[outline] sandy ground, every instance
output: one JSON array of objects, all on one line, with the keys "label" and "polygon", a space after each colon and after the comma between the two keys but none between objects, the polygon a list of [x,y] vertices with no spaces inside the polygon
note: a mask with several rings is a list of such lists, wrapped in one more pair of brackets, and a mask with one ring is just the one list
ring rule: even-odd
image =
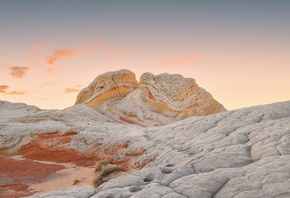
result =
[{"label": "sandy ground", "polygon": [[[76,164],[72,163],[60,163],[44,161],[35,160],[31,160],[31,162],[34,162],[39,164],[48,165],[59,165],[64,167],[64,169],[55,172],[46,176],[45,175],[41,178],[36,178],[37,181],[33,181],[27,182],[30,184],[25,184],[29,186],[28,190],[27,188],[26,190],[30,192],[34,192],[43,193],[67,187],[74,185],[86,184],[94,186],[93,181],[95,175],[93,166],[87,167],[77,166]],[[9,159],[16,160],[21,164],[23,164],[21,162],[28,160],[24,158],[20,155],[15,155],[17,156],[13,156]],[[31,175],[31,178],[35,177]]]},{"label": "sandy ground", "polygon": [[[56,172],[46,177],[42,178],[40,182],[36,182],[29,185],[29,191],[36,191],[39,193],[43,193],[71,186],[72,185],[76,185],[85,184],[94,186],[93,181],[95,175],[93,166],[87,167],[77,166],[76,164],[72,163],[60,163],[44,161],[36,160],[32,160],[35,162],[51,165],[49,164],[60,165],[61,165],[65,167],[65,169]],[[20,155],[16,155],[16,156],[11,157],[12,159],[19,160],[27,160]]]},{"label": "sandy ground", "polygon": [[40,182],[34,183],[29,186],[29,190],[32,191],[36,191],[39,193],[43,193],[67,187],[74,185],[86,184],[94,186],[93,181],[95,173],[94,172],[94,168],[92,167],[79,167],[74,164],[70,163],[62,163],[66,168],[55,173],[45,178]]}]

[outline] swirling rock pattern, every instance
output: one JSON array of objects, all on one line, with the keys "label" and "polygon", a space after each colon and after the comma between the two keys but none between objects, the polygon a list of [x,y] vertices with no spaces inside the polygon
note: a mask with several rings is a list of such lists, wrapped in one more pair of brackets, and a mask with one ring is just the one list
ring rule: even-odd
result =
[{"label": "swirling rock pattern", "polygon": [[160,74],[156,76],[150,73],[144,73],[140,78],[140,83],[135,78],[135,74],[128,70],[119,70],[121,71],[109,72],[98,76],[91,84],[80,92],[76,100],[76,104],[84,104],[119,122],[124,122],[136,124],[143,126],[155,126],[168,124],[193,116],[200,116],[212,114],[225,111],[224,107],[212,97],[210,93],[199,87],[192,78],[185,78],[178,74]]},{"label": "swirling rock pattern", "polygon": [[[64,110],[57,111],[53,110],[45,111],[22,104],[14,104],[0,101],[1,114],[0,119],[0,146],[3,151],[8,150],[12,152],[9,156],[2,157],[0,163],[5,162],[5,158],[11,156],[18,147],[17,155],[22,154],[22,150],[43,136],[40,149],[54,149],[68,148],[68,155],[62,154],[55,158],[51,157],[51,161],[58,159],[64,161],[71,155],[76,157],[79,164],[83,152],[84,158],[89,158],[88,151],[97,157],[101,154],[112,162],[126,165],[131,171],[123,175],[104,183],[96,188],[81,183],[74,186],[70,182],[66,183],[67,188],[43,194],[39,194],[32,189],[27,193],[34,194],[33,198],[66,197],[80,197],[84,198],[95,197],[178,197],[206,198],[275,197],[279,198],[290,197],[290,101],[267,105],[259,106],[224,112],[206,116],[191,117],[165,126],[143,127],[137,125],[117,123],[96,111],[84,105],[77,105]],[[11,178],[7,178],[7,172],[1,174],[0,190],[1,194],[12,191]],[[25,163],[32,157],[26,151],[23,156]],[[22,183],[23,188],[28,188],[29,183]],[[67,174],[62,174],[62,178],[68,178]],[[49,133],[57,130],[59,134]],[[36,168],[39,162],[33,162]],[[17,181],[23,181],[18,176]],[[27,136],[31,139],[24,141]],[[53,175],[48,178],[57,178]],[[20,185],[15,183],[14,188]],[[51,141],[46,140],[52,136]],[[95,174],[93,169],[90,174]],[[23,178],[25,171],[21,173]],[[72,155],[75,151],[77,155]],[[5,193],[4,197],[8,197]],[[146,166],[137,165],[142,164]]]},{"label": "swirling rock pattern", "polygon": [[[14,197],[31,196],[37,198],[69,197],[92,198],[124,197],[201,198],[237,198],[248,197],[285,198],[290,196],[290,101],[227,111],[206,92],[195,84],[194,79],[186,79],[179,75],[162,74],[155,76],[149,73],[142,74],[140,82],[135,81],[135,75],[127,70],[105,73],[98,77],[86,88],[82,90],[77,99],[78,104],[63,110],[42,110],[36,107],[20,103],[0,102],[0,197]],[[92,164],[103,161],[117,166],[124,171],[101,178],[100,186],[93,186],[92,182],[95,171]],[[72,182],[71,176],[78,176]]]}]

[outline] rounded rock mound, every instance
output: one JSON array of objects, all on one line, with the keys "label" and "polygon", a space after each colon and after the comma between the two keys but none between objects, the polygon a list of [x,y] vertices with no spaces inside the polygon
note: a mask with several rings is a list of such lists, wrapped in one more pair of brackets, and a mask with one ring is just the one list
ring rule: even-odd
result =
[{"label": "rounded rock mound", "polygon": [[109,72],[99,75],[89,86],[85,88],[79,93],[75,104],[84,104],[117,121],[141,125],[142,126],[156,126],[169,124],[192,116],[203,116],[220,112],[227,110],[219,102],[214,99],[210,93],[198,86],[193,78],[185,78],[179,74],[169,74],[165,73],[157,75],[150,73],[145,73],[141,75],[140,82],[137,81],[134,73],[128,70],[118,70],[120,71]]}]

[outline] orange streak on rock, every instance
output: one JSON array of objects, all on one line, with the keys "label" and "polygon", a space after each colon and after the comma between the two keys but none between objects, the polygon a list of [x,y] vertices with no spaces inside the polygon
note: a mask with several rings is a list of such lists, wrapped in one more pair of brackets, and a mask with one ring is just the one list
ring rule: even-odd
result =
[{"label": "orange streak on rock", "polygon": [[[120,120],[130,124],[135,124],[140,125],[135,122],[125,117],[119,117]],[[131,115],[131,117],[132,117],[132,116]]]},{"label": "orange streak on rock", "polygon": [[134,156],[132,157],[140,156],[144,154],[146,150],[144,149],[140,149],[142,150],[139,150],[132,152],[127,153],[126,156]]},{"label": "orange streak on rock", "polygon": [[137,162],[135,165],[136,170],[137,169],[141,169],[148,164],[154,160],[152,159],[146,159],[141,162]]}]

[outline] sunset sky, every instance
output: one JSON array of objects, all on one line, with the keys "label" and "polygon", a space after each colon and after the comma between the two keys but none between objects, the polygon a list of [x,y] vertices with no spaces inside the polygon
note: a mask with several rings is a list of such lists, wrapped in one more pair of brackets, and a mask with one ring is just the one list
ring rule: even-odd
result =
[{"label": "sunset sky", "polygon": [[132,0],[51,0],[44,1],[35,0],[0,0],[0,100],[5,100],[13,102],[22,102],[43,108],[60,109],[73,105],[79,91],[86,86],[100,74],[109,71],[124,69],[128,69],[134,72],[139,80],[140,75],[145,72],[150,72],[155,74],[164,73],[178,73],[196,79],[197,84],[204,88],[229,110],[261,104],[290,100],[290,1],[286,0],[214,0],[210,1],[184,0],[146,0],[142,1]]}]

